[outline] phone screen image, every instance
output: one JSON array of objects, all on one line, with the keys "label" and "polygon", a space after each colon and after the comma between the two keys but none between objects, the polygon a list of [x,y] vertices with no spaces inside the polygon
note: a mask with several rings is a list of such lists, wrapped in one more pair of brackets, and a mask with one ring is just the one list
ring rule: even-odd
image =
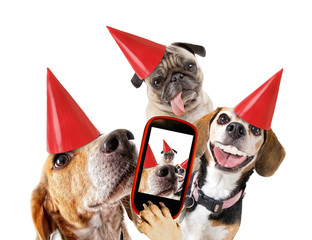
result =
[{"label": "phone screen image", "polygon": [[165,117],[156,117],[148,122],[144,132],[139,156],[137,169],[131,196],[131,204],[136,213],[143,210],[143,204],[150,200],[155,204],[162,202],[169,208],[173,217],[175,217],[181,209],[183,205],[184,199],[192,168],[195,152],[195,148],[197,140],[197,132],[194,126],[181,120]]},{"label": "phone screen image", "polygon": [[163,129],[155,127],[152,127],[148,144],[148,149],[144,159],[143,171],[139,186],[139,192],[178,200],[180,200],[181,193],[178,191],[181,191],[184,181],[187,163],[189,157],[193,139],[193,135]]}]

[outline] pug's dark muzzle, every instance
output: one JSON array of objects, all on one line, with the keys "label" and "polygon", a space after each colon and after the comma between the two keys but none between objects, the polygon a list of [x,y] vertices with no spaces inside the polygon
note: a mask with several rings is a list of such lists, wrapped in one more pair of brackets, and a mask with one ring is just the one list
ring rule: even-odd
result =
[{"label": "pug's dark muzzle", "polygon": [[191,101],[197,97],[199,93],[201,86],[201,85],[196,78],[179,72],[177,73],[172,74],[171,79],[170,81],[166,81],[168,85],[165,85],[162,93],[161,98],[163,102],[170,105],[170,101],[179,93],[182,92],[181,98],[186,106],[187,102]]}]

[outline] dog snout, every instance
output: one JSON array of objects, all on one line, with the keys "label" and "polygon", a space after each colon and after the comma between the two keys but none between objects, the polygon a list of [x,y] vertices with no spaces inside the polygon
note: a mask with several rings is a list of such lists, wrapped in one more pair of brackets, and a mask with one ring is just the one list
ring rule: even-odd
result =
[{"label": "dog snout", "polygon": [[171,82],[174,82],[182,80],[184,78],[184,74],[180,73],[174,73],[171,78]]},{"label": "dog snout", "polygon": [[234,139],[240,139],[238,138],[242,137],[246,135],[246,130],[244,126],[240,123],[236,122],[234,122],[230,123],[227,127],[226,130],[229,136]]},{"label": "dog snout", "polygon": [[134,139],[134,135],[128,130],[124,129],[117,129],[119,130],[115,130],[108,135],[103,141],[102,145],[101,146],[101,151],[105,153],[110,153],[118,151],[130,151],[132,145],[133,144],[129,141]]},{"label": "dog snout", "polygon": [[175,177],[176,168],[173,165],[167,164],[169,165],[165,165],[161,167],[156,171],[156,175],[159,177],[170,178],[168,179],[173,178]]}]

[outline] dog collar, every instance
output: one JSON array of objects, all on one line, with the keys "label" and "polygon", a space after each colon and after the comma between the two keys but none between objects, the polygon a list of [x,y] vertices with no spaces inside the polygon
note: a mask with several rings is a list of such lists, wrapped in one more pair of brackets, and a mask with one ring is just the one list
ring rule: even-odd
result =
[{"label": "dog collar", "polygon": [[187,196],[186,205],[187,208],[193,208],[195,204],[199,204],[205,207],[210,211],[216,214],[220,213],[223,209],[226,209],[231,207],[239,201],[245,195],[243,190],[241,190],[231,198],[221,201],[222,200],[217,200],[204,194],[204,192],[199,188],[198,183],[198,178],[199,172],[197,171],[194,176],[192,181],[191,192],[189,196]]}]

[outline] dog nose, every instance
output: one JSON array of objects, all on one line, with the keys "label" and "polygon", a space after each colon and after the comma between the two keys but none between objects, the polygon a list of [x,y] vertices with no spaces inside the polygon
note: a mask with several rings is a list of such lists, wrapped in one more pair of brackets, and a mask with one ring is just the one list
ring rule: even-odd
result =
[{"label": "dog nose", "polygon": [[175,82],[183,79],[184,78],[184,74],[180,73],[176,73],[174,74],[173,74],[171,78],[171,82]]},{"label": "dog nose", "polygon": [[131,146],[130,140],[133,140],[134,139],[134,135],[129,131],[125,129],[119,129],[112,131],[103,141],[103,142],[101,146],[101,151],[105,153],[110,153],[119,150],[128,150],[132,147]]},{"label": "dog nose", "polygon": [[176,168],[172,165],[168,164],[166,165],[165,165],[161,167],[156,171],[156,175],[159,177],[173,178],[175,175],[175,170]]},{"label": "dog nose", "polygon": [[246,134],[246,130],[244,126],[240,123],[236,122],[234,122],[230,123],[227,127],[226,130],[229,136],[234,139],[237,139],[245,135]]}]

